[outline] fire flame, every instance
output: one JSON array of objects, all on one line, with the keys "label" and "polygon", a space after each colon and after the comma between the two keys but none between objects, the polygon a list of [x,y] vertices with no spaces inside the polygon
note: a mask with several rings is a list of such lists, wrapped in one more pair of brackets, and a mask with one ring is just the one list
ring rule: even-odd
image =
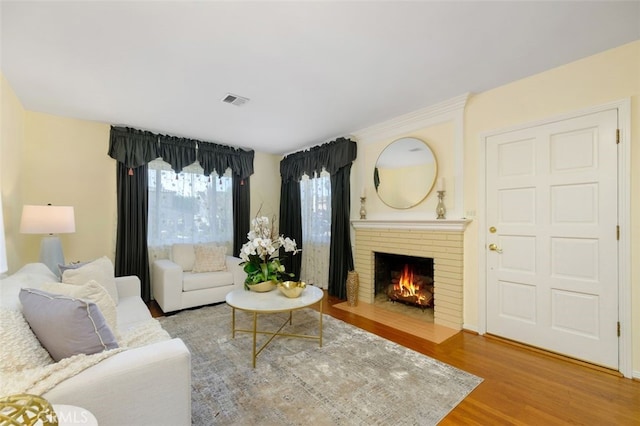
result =
[{"label": "fire flame", "polygon": [[413,271],[409,267],[409,265],[405,264],[402,274],[398,282],[396,290],[399,291],[400,295],[405,296],[415,295],[417,289],[414,284],[413,275]]},{"label": "fire flame", "polygon": [[419,289],[420,291],[420,286],[414,283],[414,275],[413,271],[408,264],[405,264],[402,274],[397,284],[394,285],[394,289],[400,297],[409,297],[413,296],[417,298],[416,303],[421,304],[425,297],[423,294],[418,294]]},{"label": "fire flame", "polygon": [[389,287],[389,291],[387,294],[392,301],[399,300],[406,303],[411,303],[417,305],[422,305],[429,306],[431,299],[431,292],[422,286],[427,285],[424,281],[423,277],[414,274],[413,270],[409,264],[405,264],[401,275]]}]

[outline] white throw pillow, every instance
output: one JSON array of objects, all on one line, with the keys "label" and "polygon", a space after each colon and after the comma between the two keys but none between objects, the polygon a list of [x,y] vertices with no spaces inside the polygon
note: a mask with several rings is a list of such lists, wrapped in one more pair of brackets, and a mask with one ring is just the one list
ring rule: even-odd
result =
[{"label": "white throw pillow", "polygon": [[193,244],[187,244],[181,243],[179,244],[173,244],[171,248],[171,260],[180,266],[184,272],[192,271],[195,260],[195,253]]},{"label": "white throw pillow", "polygon": [[104,287],[94,280],[90,280],[85,285],[79,285],[60,283],[46,283],[42,285],[41,289],[48,292],[68,296],[93,302],[97,305],[114,334],[117,334],[117,310],[113,300]]},{"label": "white throw pillow", "polygon": [[117,286],[115,281],[114,266],[110,259],[105,256],[76,269],[71,269],[64,271],[62,278],[62,282],[68,284],[83,285],[92,280],[96,281],[105,288],[113,300],[115,305],[118,305],[118,297]]},{"label": "white throw pillow", "polygon": [[226,271],[226,247],[222,246],[221,247],[209,244],[194,245],[195,256],[195,260],[192,271],[195,273],[199,272],[203,272]]}]

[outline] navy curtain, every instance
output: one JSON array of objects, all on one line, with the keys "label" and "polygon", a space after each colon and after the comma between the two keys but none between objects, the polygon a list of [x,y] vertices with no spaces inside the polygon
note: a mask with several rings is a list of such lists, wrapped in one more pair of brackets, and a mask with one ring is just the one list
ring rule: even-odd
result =
[{"label": "navy curtain", "polygon": [[346,299],[346,279],[348,271],[354,270],[354,265],[350,237],[350,178],[351,162],[331,175],[331,204],[332,206],[331,225],[330,260],[329,277],[329,294],[337,297],[341,299]]},{"label": "navy curtain", "polygon": [[114,267],[115,276],[121,276],[136,275],[141,281],[141,295],[144,301],[149,301],[151,297],[147,239],[148,221],[148,193],[146,189],[148,180],[147,165],[142,165],[132,170],[118,161],[117,166],[117,212],[118,216],[115,261]]},{"label": "navy curtain", "polygon": [[162,157],[163,161],[170,164],[175,173],[178,174],[187,166],[194,163],[196,160],[196,153],[197,141],[193,140],[163,135],[159,135],[158,139],[159,149],[159,157]]},{"label": "navy curtain", "polygon": [[[142,287],[141,292],[144,300],[149,301],[151,295],[150,286],[147,239],[148,213],[148,180],[147,164],[154,159],[161,157],[172,166],[173,170],[178,174],[186,166],[198,160],[208,176],[214,171],[220,176],[224,174],[227,168],[231,168],[234,184],[233,194],[234,250],[235,255],[236,238],[246,238],[249,226],[249,177],[253,172],[254,150],[248,151],[201,141],[157,134],[132,128],[111,126],[108,155],[118,161],[117,174],[118,221],[116,241],[115,276],[136,275],[140,278]],[[234,232],[244,232],[239,236]]]},{"label": "navy curtain", "polygon": [[247,236],[250,226],[250,177],[242,179],[234,175],[233,178],[233,222],[234,227],[233,238],[233,256],[239,256],[243,244],[248,241]]},{"label": "navy curtain", "polygon": [[[341,299],[346,299],[346,273],[354,267],[350,236],[350,174],[351,166],[357,155],[357,146],[355,142],[345,138],[340,138],[334,141],[303,151],[289,155],[282,160],[280,166],[282,181],[280,217],[280,230],[287,229],[289,233],[284,235],[292,235],[299,230],[300,242],[302,237],[301,212],[299,182],[303,174],[311,176],[315,173],[320,173],[323,168],[331,175],[332,206],[329,279],[328,288],[328,293]],[[298,275],[301,262],[301,258],[298,262]]]},{"label": "navy curtain", "polygon": [[160,156],[158,141],[158,136],[150,132],[129,128],[116,127],[111,126],[110,141],[108,155],[129,168],[129,174],[133,174],[133,169],[146,164]]},{"label": "navy curtain", "polygon": [[[302,240],[301,200],[299,179],[286,178],[282,177],[279,216],[280,220],[279,227],[279,233],[291,238],[295,240],[299,249],[303,249]],[[293,274],[292,280],[299,280],[301,267],[301,254],[293,255],[286,253],[282,247],[280,253],[281,263],[285,266],[286,271]]]},{"label": "navy curtain", "polygon": [[121,128],[116,130],[112,127],[108,154],[117,160],[117,211],[118,217],[114,271],[116,276],[137,275],[141,283],[141,293],[143,300],[150,301],[150,277],[148,259],[147,236],[147,221],[148,201],[147,182],[148,176],[146,164],[159,156],[157,136],[149,132],[127,128]]},{"label": "navy curtain", "polygon": [[253,163],[254,161],[254,150],[247,151],[222,145],[204,142],[198,142],[198,147],[197,158],[204,171],[204,175],[209,176],[214,170],[219,177],[223,175],[229,167],[234,177],[241,179],[246,179],[254,173]]}]

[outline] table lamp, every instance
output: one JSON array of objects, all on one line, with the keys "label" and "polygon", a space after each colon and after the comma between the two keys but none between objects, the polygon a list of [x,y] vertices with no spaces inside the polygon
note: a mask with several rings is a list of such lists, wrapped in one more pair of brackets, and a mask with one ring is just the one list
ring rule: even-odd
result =
[{"label": "table lamp", "polygon": [[23,208],[20,227],[20,232],[26,234],[49,234],[41,240],[40,255],[40,262],[46,264],[52,272],[58,276],[59,274],[58,264],[64,264],[64,257],[60,240],[55,234],[67,233],[71,233],[75,232],[75,227],[74,208],[71,206],[53,206],[49,204],[45,206],[35,205],[24,205]]}]

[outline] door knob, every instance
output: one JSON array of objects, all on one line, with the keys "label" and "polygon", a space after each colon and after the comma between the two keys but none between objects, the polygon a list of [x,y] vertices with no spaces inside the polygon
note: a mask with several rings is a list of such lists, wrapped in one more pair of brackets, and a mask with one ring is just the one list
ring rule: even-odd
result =
[{"label": "door knob", "polygon": [[498,253],[502,253],[502,249],[500,249],[497,245],[492,243],[493,244],[489,244],[488,248],[490,249],[488,250],[494,251]]}]

